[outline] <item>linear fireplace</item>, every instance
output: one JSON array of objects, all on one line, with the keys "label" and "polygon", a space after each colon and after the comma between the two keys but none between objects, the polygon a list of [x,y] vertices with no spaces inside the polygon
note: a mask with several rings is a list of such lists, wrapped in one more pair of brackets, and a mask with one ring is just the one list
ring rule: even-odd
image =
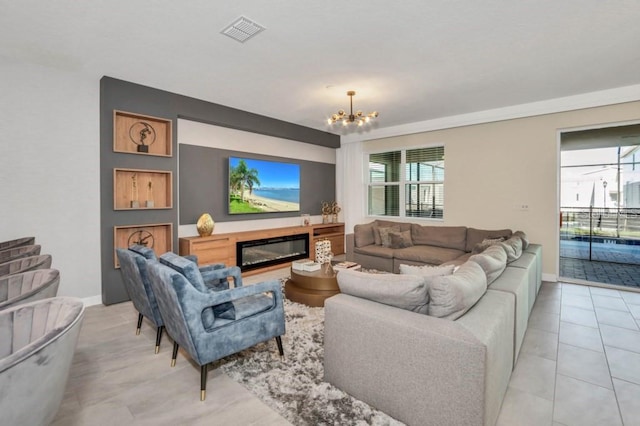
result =
[{"label": "linear fireplace", "polygon": [[236,242],[236,260],[242,271],[245,271],[288,262],[295,260],[309,257],[309,233],[300,234],[246,241]]}]

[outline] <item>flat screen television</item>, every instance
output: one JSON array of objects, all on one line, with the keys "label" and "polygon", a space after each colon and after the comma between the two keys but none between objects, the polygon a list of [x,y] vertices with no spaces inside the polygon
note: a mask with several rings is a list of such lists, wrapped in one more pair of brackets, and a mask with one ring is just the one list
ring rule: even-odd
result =
[{"label": "flat screen television", "polygon": [[288,212],[295,212],[300,211],[300,164],[235,157],[229,157],[229,214],[250,214]]}]

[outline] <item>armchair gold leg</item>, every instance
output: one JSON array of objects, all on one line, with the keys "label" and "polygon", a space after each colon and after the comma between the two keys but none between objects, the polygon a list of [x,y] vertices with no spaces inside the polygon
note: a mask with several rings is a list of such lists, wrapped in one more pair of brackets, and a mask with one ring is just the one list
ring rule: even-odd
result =
[{"label": "armchair gold leg", "polygon": [[177,343],[174,341],[172,357],[171,363],[171,367],[174,367],[176,364],[176,360],[179,347],[178,343]]},{"label": "armchair gold leg", "polygon": [[201,366],[201,393],[200,398],[201,396],[201,401],[204,401],[206,397],[206,392],[207,372],[207,364]]},{"label": "armchair gold leg", "polygon": [[160,326],[157,328],[156,343],[155,350],[155,354],[158,354],[160,349],[160,345],[163,331],[164,330],[164,326]]},{"label": "armchair gold leg", "polygon": [[143,315],[140,313],[139,312],[138,319],[136,333],[136,335],[139,335],[140,333],[142,323],[143,319]]}]

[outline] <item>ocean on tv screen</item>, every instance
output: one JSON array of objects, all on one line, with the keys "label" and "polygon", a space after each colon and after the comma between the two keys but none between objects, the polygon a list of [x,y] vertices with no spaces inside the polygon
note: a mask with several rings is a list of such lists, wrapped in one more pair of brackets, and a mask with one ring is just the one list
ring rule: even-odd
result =
[{"label": "ocean on tv screen", "polygon": [[257,196],[274,200],[290,202],[299,204],[300,196],[300,190],[296,188],[266,188],[262,189],[254,189],[253,193]]}]

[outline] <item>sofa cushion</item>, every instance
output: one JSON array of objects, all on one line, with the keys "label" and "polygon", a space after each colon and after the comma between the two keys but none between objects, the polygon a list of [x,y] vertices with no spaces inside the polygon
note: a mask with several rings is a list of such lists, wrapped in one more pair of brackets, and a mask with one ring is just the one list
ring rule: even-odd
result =
[{"label": "sofa cushion", "polygon": [[407,231],[391,232],[389,233],[390,241],[390,248],[394,249],[399,248],[404,248],[413,246],[411,235],[411,233],[408,229]]},{"label": "sofa cushion", "polygon": [[503,242],[498,245],[503,247],[507,255],[507,263],[511,262],[518,259],[522,253],[522,245],[523,245],[521,237],[514,236]]},{"label": "sofa cushion", "polygon": [[464,251],[466,246],[466,240],[467,228],[462,226],[423,226],[415,224],[412,224],[411,229],[413,245],[426,245],[446,248],[450,248]]},{"label": "sofa cushion", "polygon": [[361,247],[375,244],[374,231],[374,222],[372,222],[367,224],[357,225],[354,226],[354,243],[355,247]]},{"label": "sofa cushion", "polygon": [[429,292],[430,300],[428,312],[429,315],[446,319],[454,320],[460,317],[475,305],[485,293],[487,288],[487,279],[484,271],[481,266],[474,262],[466,262],[452,275],[436,277],[429,287]]},{"label": "sofa cushion", "polygon": [[390,233],[395,232],[400,232],[400,227],[398,226],[392,226],[390,227],[382,227],[378,228],[381,244],[384,247],[390,247],[391,245],[391,240]]},{"label": "sofa cushion", "polygon": [[440,266],[433,266],[425,265],[421,266],[413,265],[402,264],[399,266],[400,274],[411,275],[417,275],[422,276],[428,278],[427,283],[429,285],[433,278],[438,276],[442,276],[449,275],[453,274],[455,266],[454,265]]},{"label": "sofa cushion", "polygon": [[501,237],[499,238],[488,238],[477,244],[476,244],[471,252],[473,254],[477,254],[481,253],[485,250],[493,245],[495,245],[506,240],[506,238]]},{"label": "sofa cushion", "polygon": [[517,236],[521,238],[522,242],[522,249],[525,250],[528,248],[529,244],[529,240],[525,232],[521,231],[517,231],[513,233],[513,236]]},{"label": "sofa cushion", "polygon": [[454,249],[431,246],[415,245],[412,247],[396,249],[392,252],[394,257],[399,260],[407,260],[426,264],[437,265],[453,260],[466,253],[463,251]]},{"label": "sofa cushion", "polygon": [[426,314],[428,310],[428,293],[425,277],[414,275],[382,274],[374,274],[349,270],[341,270],[337,275],[337,281],[342,293],[347,294],[418,313]]},{"label": "sofa cushion", "polygon": [[484,271],[487,277],[487,285],[489,285],[495,281],[503,272],[506,267],[507,261],[507,254],[503,247],[499,245],[493,245],[485,250],[480,254],[472,255],[468,260],[478,263]]},{"label": "sofa cushion", "polygon": [[504,238],[506,239],[511,237],[512,233],[511,229],[493,230],[484,230],[473,228],[467,228],[466,241],[466,247],[464,251],[471,252],[476,245],[486,239]]},{"label": "sofa cushion", "polygon": [[358,247],[354,247],[354,253],[362,254],[372,256],[376,256],[378,257],[392,259],[394,256],[394,249],[389,248],[376,245],[368,245],[370,246]]},{"label": "sofa cushion", "polygon": [[[403,231],[411,229],[411,223],[405,223],[382,220],[378,220],[374,221],[373,229],[374,235],[374,241],[376,245],[382,245],[382,242],[380,234],[380,228],[387,228],[391,227],[395,230]],[[396,228],[399,227],[399,229]]]}]

